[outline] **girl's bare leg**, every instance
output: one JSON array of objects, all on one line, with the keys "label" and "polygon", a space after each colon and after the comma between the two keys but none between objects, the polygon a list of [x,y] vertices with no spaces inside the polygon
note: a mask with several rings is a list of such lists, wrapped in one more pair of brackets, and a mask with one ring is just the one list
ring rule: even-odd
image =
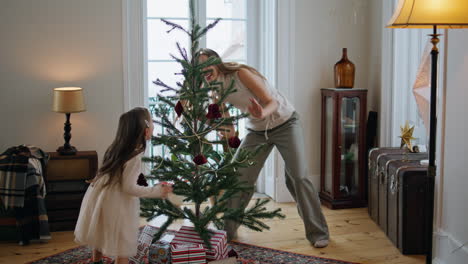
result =
[{"label": "girl's bare leg", "polygon": [[92,253],[92,261],[95,262],[100,261],[102,258],[102,253],[99,251],[95,249],[94,249]]},{"label": "girl's bare leg", "polygon": [[117,257],[116,262],[115,260],[115,264],[128,264],[129,260],[128,257]]}]

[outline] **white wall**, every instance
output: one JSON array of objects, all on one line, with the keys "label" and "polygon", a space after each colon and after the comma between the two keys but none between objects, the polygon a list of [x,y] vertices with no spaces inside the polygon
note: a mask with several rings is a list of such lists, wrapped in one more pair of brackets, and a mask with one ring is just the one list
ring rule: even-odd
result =
[{"label": "white wall", "polygon": [[52,88],[64,86],[78,86],[84,88],[87,111],[71,115],[72,135],[71,143],[80,150],[97,150],[100,158],[114,136],[119,116],[123,110],[122,33],[122,17],[121,0],[16,0],[14,1],[2,1],[0,5],[0,113],[0,151],[4,151],[7,147],[20,144],[33,144],[47,151],[54,151],[58,146],[63,145],[63,124],[66,116],[51,111]]},{"label": "white wall", "polygon": [[465,44],[468,43],[468,29],[461,30],[449,30],[448,38],[446,76],[446,83],[445,146],[443,150],[445,154],[443,165],[443,181],[442,192],[438,195],[442,195],[441,199],[442,203],[439,209],[440,219],[439,234],[435,239],[436,248],[434,255],[439,263],[450,264],[464,264],[468,258],[468,247],[466,244],[468,241],[468,194],[467,190],[468,184],[467,170],[468,158],[467,154],[468,146],[468,141],[466,140],[466,132],[468,129],[468,119],[466,103],[468,96],[468,51]]},{"label": "white wall", "polygon": [[[295,69],[296,73],[294,77],[296,86],[294,90],[294,98],[290,98],[301,115],[304,126],[306,146],[313,181],[317,189],[319,188],[320,161],[321,101],[320,89],[334,87],[334,64],[341,59],[342,48],[348,48],[348,57],[356,66],[355,88],[375,89],[369,86],[369,50],[370,46],[369,42],[370,28],[368,24],[370,17],[370,5],[368,0],[296,0],[296,18]],[[370,105],[374,105],[371,98]]]},{"label": "white wall", "polygon": [[[370,27],[368,35],[368,42],[369,48],[368,55],[368,72],[367,76],[368,80],[367,86],[368,90],[368,111],[379,111],[381,99],[381,75],[382,67],[381,69],[382,59],[382,34],[384,29],[384,25],[382,20],[383,10],[382,0],[369,0],[369,18],[368,22]],[[378,117],[380,120],[380,112]]]}]

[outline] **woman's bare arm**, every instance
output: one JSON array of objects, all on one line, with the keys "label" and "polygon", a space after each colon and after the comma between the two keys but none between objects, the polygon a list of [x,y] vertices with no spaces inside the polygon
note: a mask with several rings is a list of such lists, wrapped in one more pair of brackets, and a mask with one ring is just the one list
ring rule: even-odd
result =
[{"label": "woman's bare arm", "polygon": [[241,82],[254,94],[258,101],[254,98],[250,98],[251,104],[249,111],[251,115],[257,118],[262,119],[270,115],[277,110],[278,104],[276,100],[269,94],[264,80],[259,76],[255,74],[249,70],[243,68],[238,71],[238,75]]}]

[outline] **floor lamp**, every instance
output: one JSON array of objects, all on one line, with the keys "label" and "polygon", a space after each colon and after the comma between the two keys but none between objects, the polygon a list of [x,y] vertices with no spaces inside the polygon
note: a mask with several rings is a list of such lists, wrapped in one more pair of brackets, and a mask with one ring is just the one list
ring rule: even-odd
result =
[{"label": "floor lamp", "polygon": [[439,42],[439,34],[437,34],[437,28],[447,28],[451,29],[458,28],[468,28],[468,0],[400,0],[396,9],[387,27],[392,28],[433,28],[433,32],[431,42],[433,46],[431,53],[431,84],[430,107],[429,150],[429,163],[427,176],[428,178],[428,197],[426,203],[429,215],[426,225],[427,247],[427,251],[426,263],[432,263],[433,216],[434,212],[434,188],[436,172],[435,156],[436,150],[436,138],[437,118],[436,114],[437,98],[437,70],[438,50],[437,45]]}]

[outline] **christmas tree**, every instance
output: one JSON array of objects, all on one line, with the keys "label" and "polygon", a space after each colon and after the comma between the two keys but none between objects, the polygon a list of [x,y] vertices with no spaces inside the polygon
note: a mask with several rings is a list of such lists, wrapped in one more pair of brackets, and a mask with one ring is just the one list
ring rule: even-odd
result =
[{"label": "christmas tree", "polygon": [[[234,221],[253,230],[260,231],[270,228],[262,220],[278,217],[284,218],[279,209],[269,211],[264,207],[268,200],[257,200],[253,206],[244,210],[227,208],[227,201],[237,194],[250,188],[238,180],[239,168],[253,165],[253,159],[258,152],[262,150],[262,145],[254,151],[239,149],[240,140],[237,136],[221,139],[209,139],[211,134],[224,130],[249,114],[222,114],[230,111],[234,108],[225,102],[227,96],[235,91],[233,81],[226,87],[220,82],[208,82],[204,77],[209,72],[206,67],[219,64],[220,60],[212,57],[201,63],[198,58],[199,39],[218,23],[220,18],[203,28],[195,23],[193,1],[190,2],[191,21],[190,29],[186,29],[179,25],[163,19],[162,21],[170,27],[169,33],[173,30],[180,30],[186,33],[191,40],[190,55],[177,42],[179,56],[171,55],[182,67],[181,74],[184,80],[177,83],[177,87],[171,87],[159,79],[154,82],[157,86],[163,87],[152,110],[157,124],[164,128],[165,133],[153,137],[152,145],[162,145],[171,153],[169,157],[156,156],[144,157],[144,161],[153,164],[151,173],[146,177],[173,184],[174,194],[183,197],[184,201],[194,203],[193,210],[187,206],[181,208],[169,200],[153,199],[141,199],[141,215],[150,220],[161,215],[167,215],[167,220],[161,227],[154,239],[155,242],[176,219],[189,219],[193,224],[195,230],[209,247],[210,232],[207,227],[211,222],[222,231],[225,221]],[[214,198],[212,204],[202,208],[202,204],[210,198]],[[219,152],[216,147],[221,145],[223,150]],[[175,110],[176,116],[171,114]]]}]

